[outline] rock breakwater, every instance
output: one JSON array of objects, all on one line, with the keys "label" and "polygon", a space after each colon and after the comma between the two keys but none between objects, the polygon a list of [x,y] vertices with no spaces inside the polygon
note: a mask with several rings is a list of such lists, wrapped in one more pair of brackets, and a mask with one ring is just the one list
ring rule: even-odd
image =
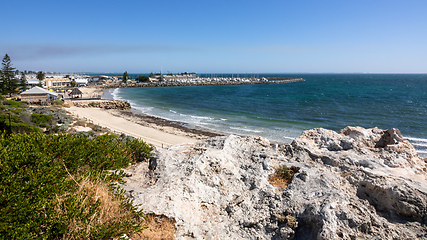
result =
[{"label": "rock breakwater", "polygon": [[[367,129],[356,127],[348,127],[338,132],[322,129],[307,130],[291,144],[275,144],[262,137],[244,137],[232,136],[216,137],[190,145],[179,145],[164,149],[157,149],[150,163],[141,163],[126,170],[128,176],[125,188],[130,196],[147,212],[167,216],[176,220],[177,231],[175,235],[176,239],[427,239],[427,183],[426,162],[420,159],[412,145],[402,137],[397,129],[382,130],[377,128]],[[284,165],[298,169],[287,188],[273,187],[268,180],[277,167]]]},{"label": "rock breakwater", "polygon": [[154,82],[132,83],[113,83],[102,85],[101,87],[106,89],[113,88],[123,88],[146,87],[166,87],[189,86],[201,86],[224,85],[243,85],[266,84],[280,84],[285,83],[300,82],[305,80],[301,78],[293,78],[291,79],[286,79],[270,81],[255,80],[245,81],[206,81],[184,82],[176,82],[170,81]]},{"label": "rock breakwater", "polygon": [[111,109],[126,110],[131,109],[131,105],[127,101],[117,100],[98,100],[94,101],[85,101],[73,102],[73,105],[77,107],[87,108],[94,107],[96,108]]}]

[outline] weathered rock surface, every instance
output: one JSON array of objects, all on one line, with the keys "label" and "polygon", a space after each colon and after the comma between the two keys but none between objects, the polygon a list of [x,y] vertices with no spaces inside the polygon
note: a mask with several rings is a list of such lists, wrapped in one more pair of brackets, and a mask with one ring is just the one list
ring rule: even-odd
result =
[{"label": "weathered rock surface", "polygon": [[[290,145],[273,144],[261,137],[240,137],[236,136],[218,137],[199,142],[193,145],[180,145],[165,149],[157,149],[151,162],[139,164],[127,170],[129,176],[125,188],[146,213],[162,214],[175,219],[177,228],[176,239],[427,239],[427,178],[425,162],[419,158],[412,145],[402,137],[397,129],[384,130],[355,127],[347,127],[338,133],[323,129],[315,129],[306,131]],[[274,187],[268,181],[270,175],[274,173],[276,167],[283,164],[299,168],[292,181],[285,189]]]},{"label": "weathered rock surface", "polygon": [[126,110],[131,109],[131,105],[127,101],[119,100],[99,100],[97,101],[92,101],[88,102],[84,101],[78,102],[77,101],[73,102],[73,105],[77,107],[81,107],[85,108],[92,107],[108,109],[115,109]]}]

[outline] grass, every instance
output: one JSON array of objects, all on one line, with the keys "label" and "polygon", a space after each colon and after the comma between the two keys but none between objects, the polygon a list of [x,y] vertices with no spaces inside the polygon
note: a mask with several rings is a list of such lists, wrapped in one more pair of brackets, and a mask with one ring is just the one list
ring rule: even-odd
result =
[{"label": "grass", "polygon": [[[86,176],[76,182],[78,186],[77,193],[74,193],[75,202],[81,203],[79,207],[82,211],[81,215],[86,217],[82,218],[75,217],[70,220],[63,234],[63,238],[68,239],[81,239],[102,238],[106,236],[125,234],[127,231],[121,231],[117,232],[116,226],[128,226],[132,224],[132,222],[143,222],[142,213],[138,215],[132,214],[132,212],[123,207],[123,199],[113,192],[104,180],[97,179],[93,180],[88,176]],[[62,218],[70,215],[70,211],[66,204],[68,197],[69,199],[68,193],[64,195],[56,197],[55,209]],[[92,211],[96,205],[96,211]]]},{"label": "grass", "polygon": [[176,225],[175,227],[176,222],[175,220],[162,215],[160,216],[152,214],[147,214],[144,224],[147,228],[142,231],[142,232],[131,235],[131,239],[136,240],[150,240],[154,239],[159,240],[170,240],[174,239],[174,237],[176,230]]},{"label": "grass", "polygon": [[276,167],[275,173],[270,176],[269,179],[269,183],[274,186],[276,187],[285,188],[290,184],[292,180],[294,175],[299,171],[299,168],[292,166],[288,168],[286,165],[281,165],[283,166]]}]

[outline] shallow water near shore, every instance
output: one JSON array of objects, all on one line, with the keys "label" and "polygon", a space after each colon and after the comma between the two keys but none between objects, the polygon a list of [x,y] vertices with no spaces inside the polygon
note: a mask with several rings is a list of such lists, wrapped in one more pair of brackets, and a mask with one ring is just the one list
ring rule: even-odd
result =
[{"label": "shallow water near shore", "polygon": [[377,127],[384,129],[398,128],[414,145],[422,157],[427,157],[427,128],[425,124],[427,117],[427,74],[259,74],[260,77],[302,77],[306,81],[292,83],[268,85],[208,86],[153,88],[133,88],[111,89],[110,93],[113,98],[126,100],[130,102],[133,108],[146,114],[164,118],[216,131],[245,135],[258,135],[266,137],[272,141],[289,142],[300,134],[303,130],[319,127],[330,129],[337,131],[347,126],[361,126],[366,128]]}]

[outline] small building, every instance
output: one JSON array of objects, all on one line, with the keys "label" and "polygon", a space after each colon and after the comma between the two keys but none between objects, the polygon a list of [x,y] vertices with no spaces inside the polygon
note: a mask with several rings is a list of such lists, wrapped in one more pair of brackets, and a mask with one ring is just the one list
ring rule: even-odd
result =
[{"label": "small building", "polygon": [[71,82],[71,79],[67,77],[57,76],[52,76],[50,77],[46,77],[44,80],[45,84],[48,88],[57,87],[69,86]]},{"label": "small building", "polygon": [[87,86],[88,84],[88,78],[75,78],[74,81],[76,82],[77,86],[81,87],[82,86]]},{"label": "small building", "polygon": [[30,88],[32,88],[41,84],[42,86],[44,83],[44,81],[40,81],[36,79],[30,79],[28,80],[27,81],[27,86]]},{"label": "small building", "polygon": [[78,98],[80,94],[80,98],[82,98],[82,94],[83,94],[78,88],[74,88],[69,94],[70,97],[73,98]]},{"label": "small building", "polygon": [[31,103],[38,102],[49,102],[58,99],[58,94],[52,91],[50,91],[36,86],[20,94],[21,98],[21,101],[26,101]]}]

